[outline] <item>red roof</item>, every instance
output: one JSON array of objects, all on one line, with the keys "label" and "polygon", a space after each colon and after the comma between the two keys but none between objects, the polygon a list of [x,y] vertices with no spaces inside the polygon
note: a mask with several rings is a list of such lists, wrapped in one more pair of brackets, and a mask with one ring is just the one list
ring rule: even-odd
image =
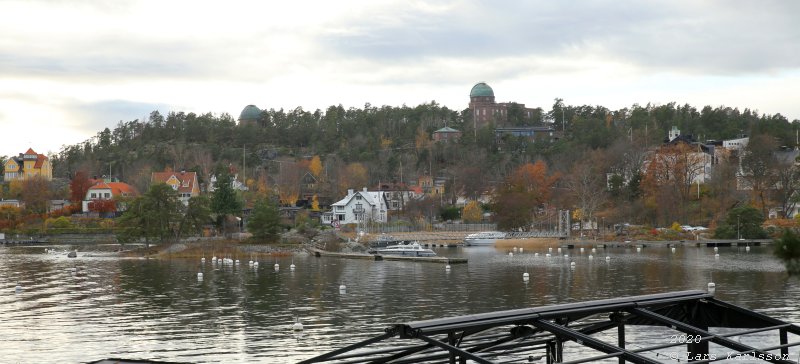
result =
[{"label": "red roof", "polygon": [[39,154],[37,155],[37,159],[34,165],[34,168],[40,169],[45,161],[48,159],[45,155]]},{"label": "red roof", "polygon": [[131,195],[138,195],[138,191],[133,187],[126,183],[120,182],[105,182],[101,181],[89,188],[89,190],[98,189],[110,189],[112,193],[112,196]]},{"label": "red roof", "polygon": [[38,153],[37,153],[31,148],[30,148],[23,154],[28,155],[38,155]]},{"label": "red roof", "polygon": [[166,183],[173,175],[180,183],[177,190],[180,193],[192,193],[195,184],[197,180],[196,173],[194,172],[180,172],[168,171],[164,172],[152,172],[151,183]]}]

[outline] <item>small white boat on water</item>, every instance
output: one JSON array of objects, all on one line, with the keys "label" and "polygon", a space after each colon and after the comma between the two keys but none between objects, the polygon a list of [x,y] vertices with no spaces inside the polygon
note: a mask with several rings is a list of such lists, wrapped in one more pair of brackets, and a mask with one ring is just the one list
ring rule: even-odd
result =
[{"label": "small white boat on water", "polygon": [[506,233],[497,231],[488,231],[484,232],[480,232],[467,235],[464,239],[465,246],[490,246],[495,244],[498,239],[503,239],[506,237]]},{"label": "small white boat on water", "polygon": [[429,257],[438,256],[435,252],[430,249],[423,248],[419,243],[415,242],[413,243],[404,245],[402,244],[397,245],[393,245],[382,248],[378,248],[372,251],[373,253],[381,255],[393,255],[406,256]]}]

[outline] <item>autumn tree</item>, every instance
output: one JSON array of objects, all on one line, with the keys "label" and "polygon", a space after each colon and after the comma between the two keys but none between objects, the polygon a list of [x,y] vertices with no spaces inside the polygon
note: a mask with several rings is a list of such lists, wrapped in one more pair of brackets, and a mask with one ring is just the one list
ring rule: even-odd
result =
[{"label": "autumn tree", "polygon": [[507,230],[520,228],[528,229],[538,210],[545,203],[549,201],[551,194],[551,188],[560,177],[557,173],[549,175],[547,165],[539,159],[535,164],[527,163],[514,170],[507,178],[504,185],[499,188],[492,203],[496,221],[499,228]]},{"label": "autumn tree", "polygon": [[319,180],[321,178],[323,170],[323,166],[321,160],[318,155],[317,157],[316,154],[311,160],[308,168],[312,175]]},{"label": "autumn tree", "polygon": [[39,177],[33,177],[24,180],[22,183],[21,201],[25,203],[25,209],[33,213],[41,214],[47,212],[47,209],[50,197],[49,182],[43,178]]},{"label": "autumn tree", "polygon": [[277,179],[279,196],[281,204],[288,206],[295,206],[300,195],[300,185],[304,168],[296,163],[281,163],[279,171],[279,175]]},{"label": "autumn tree", "polygon": [[595,213],[606,200],[606,193],[605,168],[604,157],[599,153],[594,153],[589,157],[578,161],[574,164],[570,173],[563,179],[564,185],[569,191],[575,203],[576,209],[582,213],[582,217],[581,222],[592,221],[595,219]]},{"label": "autumn tree", "polygon": [[482,210],[478,202],[473,200],[467,203],[463,209],[462,214],[462,220],[467,223],[478,223],[482,221]]},{"label": "autumn tree", "polygon": [[341,175],[339,181],[339,195],[344,195],[348,189],[360,189],[367,186],[369,182],[369,178],[367,170],[362,163],[351,163],[346,166],[344,171]]},{"label": "autumn tree", "polygon": [[774,139],[770,136],[762,133],[751,138],[741,157],[741,177],[746,189],[751,190],[751,203],[760,210],[766,217],[769,203],[768,198],[768,190],[774,187],[776,183],[776,175],[777,161],[774,157],[774,151],[777,150],[777,145]]},{"label": "autumn tree", "polygon": [[654,218],[663,223],[679,220],[686,221],[688,217],[687,204],[693,184],[698,180],[703,179],[706,165],[709,164],[710,156],[702,151],[698,150],[699,146],[690,145],[685,143],[680,143],[663,147],[650,157],[642,183],[643,190],[645,194],[645,205],[655,214]]},{"label": "autumn tree", "polygon": [[88,175],[85,171],[81,170],[76,172],[70,182],[69,189],[70,187],[70,201],[77,203],[83,201],[86,196],[87,192],[92,185],[92,181],[88,177]]}]

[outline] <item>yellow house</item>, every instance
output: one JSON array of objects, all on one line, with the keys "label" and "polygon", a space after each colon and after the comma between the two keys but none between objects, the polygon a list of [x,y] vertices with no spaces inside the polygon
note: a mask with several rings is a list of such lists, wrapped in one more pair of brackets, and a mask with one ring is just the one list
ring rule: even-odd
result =
[{"label": "yellow house", "polygon": [[191,197],[195,197],[200,195],[199,185],[196,173],[183,171],[179,172],[175,172],[168,170],[163,172],[153,172],[151,178],[151,183],[165,183],[173,188],[178,194],[179,198],[186,206]]},{"label": "yellow house", "polygon": [[24,154],[21,154],[17,157],[12,157],[7,160],[4,165],[4,175],[5,181],[22,180],[34,177],[40,177],[48,180],[52,180],[52,170],[49,158],[42,154],[39,154],[29,148]]}]

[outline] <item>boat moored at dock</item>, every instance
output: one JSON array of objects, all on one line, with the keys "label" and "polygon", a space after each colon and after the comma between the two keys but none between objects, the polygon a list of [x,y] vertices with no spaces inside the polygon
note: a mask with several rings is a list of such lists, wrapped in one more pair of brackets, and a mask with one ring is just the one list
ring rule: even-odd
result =
[{"label": "boat moored at dock", "polygon": [[506,237],[506,233],[497,231],[487,231],[483,232],[480,232],[467,235],[464,239],[465,246],[493,246],[498,239],[503,239]]},{"label": "boat moored at dock", "polygon": [[380,248],[370,251],[375,254],[384,255],[414,256],[417,257],[433,257],[437,255],[432,249],[423,248],[418,242],[414,242],[410,244],[401,244],[388,246],[384,248]]}]

